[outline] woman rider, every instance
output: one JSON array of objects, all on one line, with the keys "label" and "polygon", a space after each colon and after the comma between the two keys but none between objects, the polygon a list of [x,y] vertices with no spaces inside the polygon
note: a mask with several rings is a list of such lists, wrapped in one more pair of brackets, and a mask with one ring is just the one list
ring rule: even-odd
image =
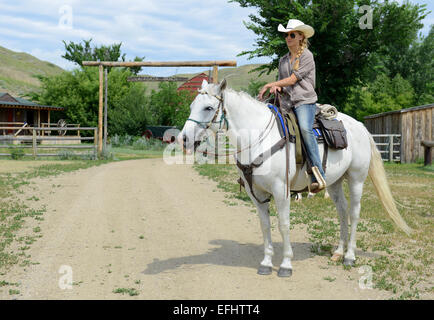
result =
[{"label": "woman rider", "polygon": [[258,98],[260,99],[268,89],[272,93],[281,92],[280,106],[289,111],[292,106],[297,117],[300,129],[307,152],[312,164],[312,168],[314,173],[310,187],[310,191],[315,193],[325,188],[325,180],[314,176],[319,173],[325,178],[319,154],[318,144],[312,129],[316,110],[317,95],[315,91],[315,64],[313,55],[308,48],[308,43],[307,39],[314,35],[314,29],[300,21],[295,19],[289,19],[286,29],[281,23],[278,27],[278,31],[286,34],[286,41],[289,52],[280,59],[279,66],[279,81],[268,83],[260,91]]}]

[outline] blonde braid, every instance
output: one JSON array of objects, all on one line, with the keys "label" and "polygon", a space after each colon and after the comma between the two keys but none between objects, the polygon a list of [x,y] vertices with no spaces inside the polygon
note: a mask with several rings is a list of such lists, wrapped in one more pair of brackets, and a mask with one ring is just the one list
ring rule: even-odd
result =
[{"label": "blonde braid", "polygon": [[301,42],[300,47],[297,54],[295,59],[295,63],[293,69],[297,71],[299,67],[299,63],[300,57],[302,54],[305,48],[307,48],[308,44],[308,41],[306,37],[305,36]]}]

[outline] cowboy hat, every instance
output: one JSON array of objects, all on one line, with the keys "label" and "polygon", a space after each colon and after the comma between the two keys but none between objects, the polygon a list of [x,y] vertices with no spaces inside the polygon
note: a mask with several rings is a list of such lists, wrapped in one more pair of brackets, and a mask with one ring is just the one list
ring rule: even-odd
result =
[{"label": "cowboy hat", "polygon": [[279,32],[284,32],[286,33],[292,31],[298,31],[303,32],[306,38],[311,38],[314,34],[314,29],[310,26],[305,24],[301,21],[296,19],[290,19],[287,24],[287,25],[286,29],[282,24],[279,24],[278,29]]}]

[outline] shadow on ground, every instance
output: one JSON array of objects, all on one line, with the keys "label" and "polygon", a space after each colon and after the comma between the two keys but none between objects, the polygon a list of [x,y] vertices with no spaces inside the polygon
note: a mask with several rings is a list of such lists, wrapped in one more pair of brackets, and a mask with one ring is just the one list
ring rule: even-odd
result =
[{"label": "shadow on ground", "polygon": [[[211,240],[210,244],[218,247],[210,249],[208,252],[198,255],[179,257],[162,260],[156,259],[151,263],[147,267],[143,272],[145,274],[156,274],[175,269],[185,265],[191,265],[210,264],[226,266],[241,267],[248,267],[256,270],[263,258],[263,246],[255,244],[247,243],[246,244],[231,240]],[[293,261],[298,261],[308,259],[315,255],[310,251],[311,243],[300,243],[294,242],[291,243],[294,255]],[[274,252],[273,263],[277,266],[281,263],[282,257],[282,243],[274,243]]]}]

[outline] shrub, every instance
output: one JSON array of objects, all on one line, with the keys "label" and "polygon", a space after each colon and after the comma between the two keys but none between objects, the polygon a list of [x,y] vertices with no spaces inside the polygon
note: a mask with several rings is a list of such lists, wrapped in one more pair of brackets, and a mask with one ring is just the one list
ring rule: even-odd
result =
[{"label": "shrub", "polygon": [[25,154],[23,149],[19,148],[15,149],[14,148],[11,152],[11,158],[14,160],[18,160],[23,158]]}]

